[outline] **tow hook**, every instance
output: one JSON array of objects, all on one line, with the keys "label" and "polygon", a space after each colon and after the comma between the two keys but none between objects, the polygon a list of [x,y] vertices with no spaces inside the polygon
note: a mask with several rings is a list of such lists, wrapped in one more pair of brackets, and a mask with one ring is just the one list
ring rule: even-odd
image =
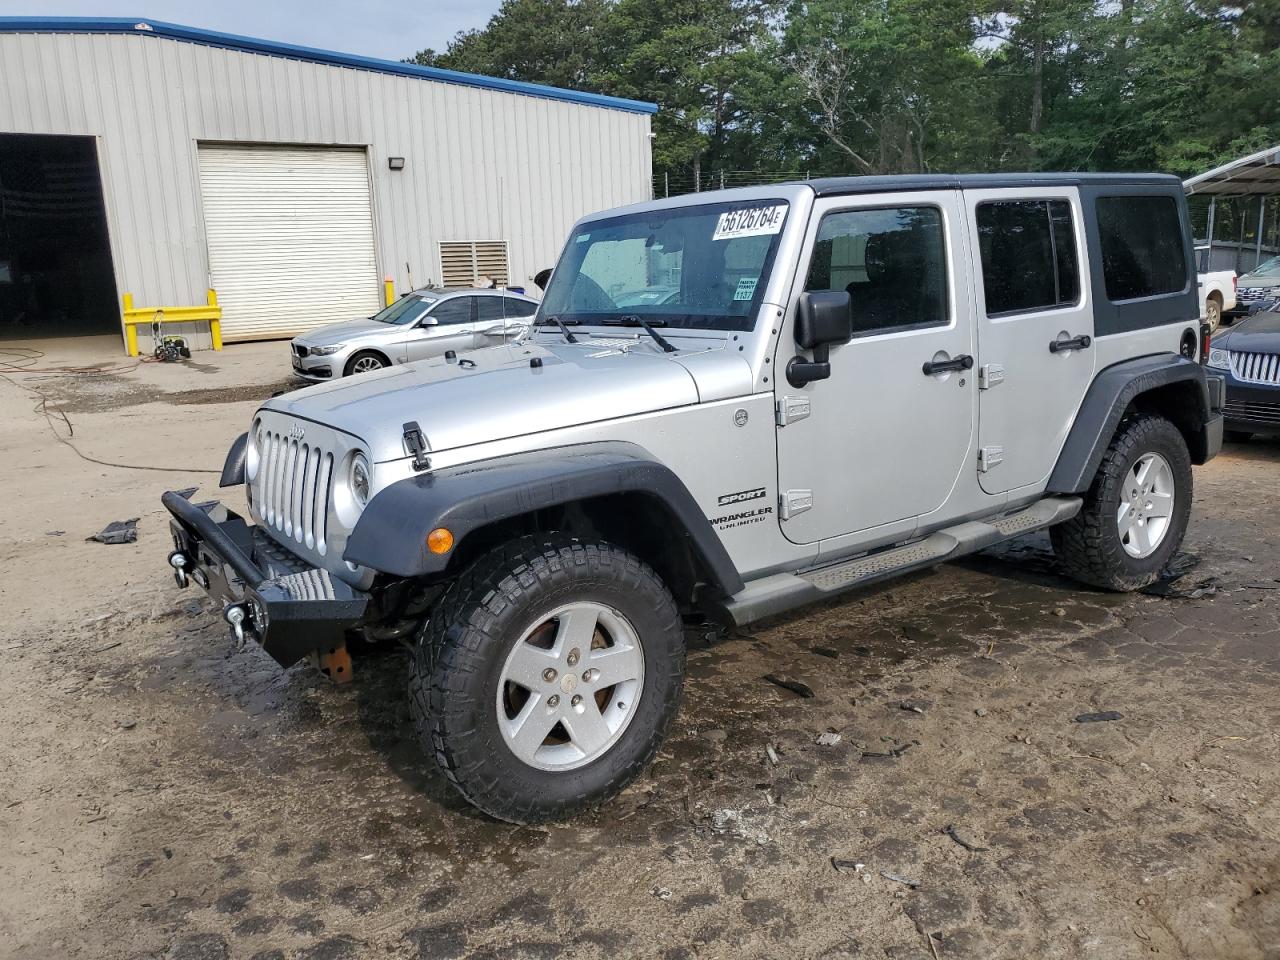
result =
[{"label": "tow hook", "polygon": [[167,559],[174,572],[174,578],[177,584],[180,588],[184,588],[188,586],[189,580],[186,570],[189,564],[189,560],[185,553],[181,551],[174,551],[169,554]]},{"label": "tow hook", "polygon": [[248,612],[245,606],[240,604],[232,604],[224,608],[223,617],[230,626],[236,641],[238,651],[244,648],[246,640],[246,634],[245,625],[249,618]]}]

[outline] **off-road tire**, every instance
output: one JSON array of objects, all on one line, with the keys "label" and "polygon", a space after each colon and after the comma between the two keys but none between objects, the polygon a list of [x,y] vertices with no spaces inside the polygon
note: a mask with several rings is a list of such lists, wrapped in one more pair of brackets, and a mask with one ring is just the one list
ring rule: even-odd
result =
[{"label": "off-road tire", "polygon": [[[1134,591],[1154,582],[1180,547],[1189,521],[1193,483],[1189,452],[1182,434],[1169,420],[1157,415],[1139,414],[1122,421],[1099,466],[1079,515],[1050,529],[1051,542],[1060,565],[1069,576],[1084,583],[1114,591]],[[1141,559],[1129,555],[1123,547],[1117,521],[1122,483],[1139,458],[1150,451],[1160,454],[1168,463],[1174,476],[1174,503],[1169,527],[1155,552]]]},{"label": "off-road tire", "polygon": [[[671,594],[651,567],[620,547],[605,542],[584,542],[561,534],[518,538],[481,557],[450,586],[418,635],[409,685],[411,711],[421,745],[465,798],[492,817],[515,823],[536,823],[568,818],[617,794],[649,766],[678,708],[682,690],[685,648],[681,617]],[[585,766],[562,772],[545,771],[523,763],[509,748],[498,726],[495,697],[504,662],[523,632],[549,611],[576,600],[609,605],[629,619],[640,639],[645,665],[643,690],[626,730],[606,752]]]},{"label": "off-road tire", "polygon": [[[376,360],[378,364],[377,370],[390,366],[390,362],[383,354],[373,350],[362,350],[352,355],[345,366],[344,371],[344,376],[353,376],[356,372],[355,368],[359,361]],[[371,372],[371,370],[365,370],[360,372]]]}]

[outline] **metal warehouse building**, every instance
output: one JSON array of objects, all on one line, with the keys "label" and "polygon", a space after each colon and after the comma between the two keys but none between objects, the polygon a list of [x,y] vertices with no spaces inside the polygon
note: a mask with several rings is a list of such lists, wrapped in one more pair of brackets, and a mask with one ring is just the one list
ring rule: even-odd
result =
[{"label": "metal warehouse building", "polygon": [[385,276],[398,292],[426,284],[468,285],[488,279],[530,288],[532,275],[553,263],[571,223],[586,212],[649,198],[651,178],[650,120],[653,104],[268,42],[151,21],[66,18],[0,18],[0,337],[37,337],[122,331],[137,320],[145,337],[157,308],[169,319],[197,318],[165,331],[183,333],[196,348],[211,346],[218,321],[225,341],[287,337],[313,325],[372,314],[383,304]]}]

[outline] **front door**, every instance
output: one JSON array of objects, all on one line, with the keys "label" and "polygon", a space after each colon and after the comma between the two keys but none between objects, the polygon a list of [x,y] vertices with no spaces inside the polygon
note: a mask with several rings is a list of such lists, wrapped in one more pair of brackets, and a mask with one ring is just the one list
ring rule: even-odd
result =
[{"label": "front door", "polygon": [[1093,326],[1087,258],[1084,253],[1078,195],[1073,188],[965,191],[980,281],[977,294],[979,357],[979,481],[985,493],[996,494],[1045,484],[1093,376],[1096,351],[1092,347]]},{"label": "front door", "polygon": [[405,350],[408,362],[440,356],[450,350],[460,353],[473,349],[475,345],[475,296],[456,296],[438,302],[425,318],[407,332]]},{"label": "front door", "polygon": [[830,348],[831,377],[795,389],[783,377],[787,361],[798,352],[791,335],[796,297],[776,355],[780,425],[777,430],[781,526],[787,539],[803,544],[886,526],[897,532],[914,528],[914,518],[941,510],[970,460],[975,413],[973,371],[962,366],[974,351],[963,212],[958,191],[935,191],[819,200],[811,220],[798,285],[805,291],[847,290],[851,296],[854,336],[849,343]]}]

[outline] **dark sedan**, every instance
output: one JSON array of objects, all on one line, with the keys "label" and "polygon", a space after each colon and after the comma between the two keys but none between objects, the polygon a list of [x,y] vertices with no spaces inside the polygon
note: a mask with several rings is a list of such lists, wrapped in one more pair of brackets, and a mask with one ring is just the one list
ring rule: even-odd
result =
[{"label": "dark sedan", "polygon": [[1254,434],[1280,435],[1280,311],[1265,310],[1256,313],[1215,337],[1210,350],[1209,365],[1226,374],[1225,426],[1228,440],[1243,440]]}]

